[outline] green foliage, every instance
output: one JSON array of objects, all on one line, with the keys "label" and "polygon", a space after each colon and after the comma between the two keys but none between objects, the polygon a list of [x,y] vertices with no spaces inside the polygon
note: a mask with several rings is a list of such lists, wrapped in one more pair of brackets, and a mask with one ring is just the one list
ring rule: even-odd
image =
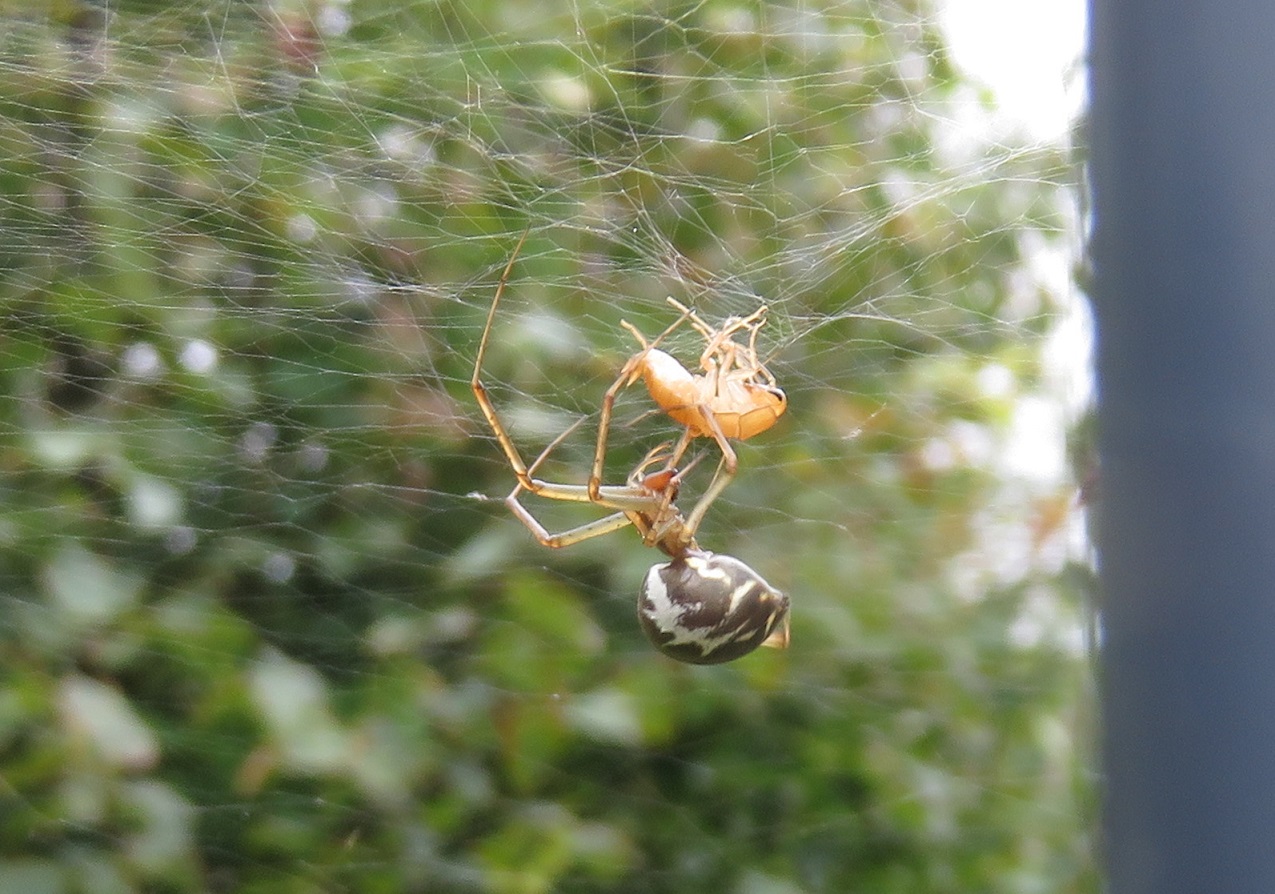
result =
[{"label": "green foliage", "polygon": [[[1033,490],[997,466],[1016,406],[1034,392],[1052,299],[1020,287],[1031,246],[1059,238],[1066,159],[1054,148],[941,150],[938,129],[963,89],[929,15],[908,3],[577,3],[288,0],[270,5],[222,3],[0,4],[0,425],[0,585],[0,892],[582,891],[1075,892],[1096,890],[1089,841],[1087,665],[1067,637],[1084,622],[1082,575],[1055,556],[1071,492],[1062,482]],[[792,648],[709,669],[677,666],[648,648],[633,617],[637,583],[655,557],[628,530],[547,555],[499,504],[514,478],[469,395],[470,370],[495,283],[520,232],[528,227],[484,371],[526,457],[596,405],[632,346],[620,318],[651,334],[667,325],[670,293],[715,319],[771,303],[762,346],[792,403],[780,427],[740,448],[741,473],[700,532],[706,546],[744,558],[794,599]],[[652,444],[675,434],[634,388],[622,396],[607,478],[618,482]],[[592,448],[587,424],[544,464],[546,479],[579,482]],[[591,518],[589,506],[532,506],[554,530]],[[693,359],[697,335],[684,331],[668,347]]]}]

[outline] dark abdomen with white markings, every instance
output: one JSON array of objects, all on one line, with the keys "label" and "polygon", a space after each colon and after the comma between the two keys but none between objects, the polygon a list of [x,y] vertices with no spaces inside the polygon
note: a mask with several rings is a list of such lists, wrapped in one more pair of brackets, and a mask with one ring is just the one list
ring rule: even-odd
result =
[{"label": "dark abdomen with white markings", "polygon": [[767,583],[758,573],[734,557],[692,550],[684,556],[651,568],[641,587],[638,603],[638,617],[648,638],[657,649],[676,660],[697,664],[725,663],[748,654],[761,645],[787,647],[789,597]]}]

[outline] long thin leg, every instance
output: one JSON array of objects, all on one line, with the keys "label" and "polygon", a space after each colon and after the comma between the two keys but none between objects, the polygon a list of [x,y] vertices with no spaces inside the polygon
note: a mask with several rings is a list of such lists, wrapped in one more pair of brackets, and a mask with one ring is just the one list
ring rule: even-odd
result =
[{"label": "long thin leg", "polygon": [[[526,489],[520,480],[505,499],[505,503],[514,516],[527,528],[541,545],[552,548],[560,548],[623,528],[631,523],[630,513],[621,511],[557,534],[551,534],[517,499],[521,492]],[[582,423],[585,417],[581,417],[546,446],[527,468],[527,475],[533,475],[554,449]]]},{"label": "long thin leg", "polygon": [[606,450],[614,403],[619,391],[633,382],[640,367],[649,352],[656,347],[685,320],[690,312],[683,307],[684,313],[648,344],[636,329],[625,324],[627,329],[638,338],[642,345],[641,350],[629,358],[622,368],[620,374],[604,394],[601,408],[594,461],[588,485],[591,494],[596,496],[603,477]]},{"label": "long thin leg", "polygon": [[709,487],[700,498],[686,520],[686,529],[693,538],[708,509],[734,478],[737,470],[737,456],[721,429],[713,412],[706,406],[701,406],[700,411],[704,419],[709,423],[712,435],[722,452],[722,460]]},{"label": "long thin leg", "polygon": [[511,511],[528,529],[541,545],[552,548],[561,548],[624,528],[633,522],[627,513],[619,512],[557,534],[550,534],[533,515],[517,501],[516,496],[522,489],[520,484],[517,489],[505,500]]},{"label": "long thin leg", "polygon": [[[748,351],[750,361],[757,366],[755,344],[757,334],[763,323],[768,307],[764,304],[746,317],[729,319],[715,332],[692,310],[672,297],[668,297],[666,301],[685,316],[704,338],[706,343],[700,359],[701,368],[710,372],[715,366],[723,372],[737,367],[736,352],[743,347],[733,340],[733,334],[747,328],[750,332]],[[719,361],[713,355],[724,354],[723,360]]]},{"label": "long thin leg", "polygon": [[690,308],[671,296],[668,296],[665,301],[671,306],[683,314],[691,323],[694,328],[704,337],[706,341],[711,341],[715,334],[711,328]]},{"label": "long thin leg", "polygon": [[534,493],[541,490],[544,483],[534,480],[520,454],[497,415],[486,388],[480,379],[481,369],[499,301],[502,295],[515,261],[529,233],[529,227],[521,236],[501,276],[489,311],[476,357],[471,383],[476,400],[513,470],[522,488]]}]

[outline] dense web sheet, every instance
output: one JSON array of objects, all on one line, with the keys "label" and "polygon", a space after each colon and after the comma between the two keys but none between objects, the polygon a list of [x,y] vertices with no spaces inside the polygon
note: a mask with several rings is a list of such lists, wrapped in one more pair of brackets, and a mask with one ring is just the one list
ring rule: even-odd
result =
[{"label": "dense web sheet", "polygon": [[[1088,836],[1085,585],[1052,350],[1066,315],[1072,167],[1066,150],[999,126],[982,93],[950,65],[934,12],[915,2],[277,2],[0,5],[0,300],[4,398],[0,724],[0,890],[186,890],[1093,891]],[[738,447],[740,474],[704,519],[702,545],[744,560],[793,598],[792,647],[713,669],[676,666],[648,646],[633,615],[638,582],[659,556],[628,529],[555,552],[541,548],[501,504],[514,476],[468,390],[476,349],[499,276],[524,230],[483,369],[495,405],[528,460],[578,420],[539,472],[555,482],[585,482],[601,396],[636,345],[621,319],[652,337],[675,319],[671,295],[712,322],[770,307],[757,346],[791,402],[776,428]],[[651,446],[680,432],[636,385],[618,400],[605,479],[618,485]],[[604,510],[522,497],[551,530],[605,515]],[[693,366],[703,339],[683,326],[662,347]],[[679,502],[690,507],[717,462],[710,444]]]}]

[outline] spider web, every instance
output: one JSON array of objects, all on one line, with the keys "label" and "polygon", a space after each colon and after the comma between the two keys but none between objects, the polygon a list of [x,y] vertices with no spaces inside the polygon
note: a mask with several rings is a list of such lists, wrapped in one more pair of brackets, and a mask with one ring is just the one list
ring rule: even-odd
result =
[{"label": "spider web", "polygon": [[[0,890],[945,891],[1094,891],[1089,838],[1086,564],[1060,422],[1078,406],[1069,376],[1082,317],[1069,300],[1075,170],[1065,142],[1012,128],[953,62],[934,10],[917,2],[380,2],[151,3],[0,5],[0,286],[5,422],[0,705]],[[483,368],[496,408],[528,461],[576,422],[537,473],[551,482],[584,483],[602,394],[636,346],[621,320],[652,336],[674,320],[671,295],[714,324],[769,307],[757,346],[791,406],[776,428],[738,447],[741,470],[699,530],[704,547],[742,558],[793,598],[793,646],[717,668],[678,667],[649,648],[634,619],[635,586],[658,556],[627,529],[550,553],[500,504],[514,477],[468,386],[496,282],[524,230]],[[620,483],[651,446],[680,434],[638,386],[621,392],[607,456],[606,483]],[[551,531],[586,523],[601,510],[522,497]],[[688,511],[718,461],[705,447],[679,501]],[[683,326],[662,346],[693,368],[703,339]]]}]

